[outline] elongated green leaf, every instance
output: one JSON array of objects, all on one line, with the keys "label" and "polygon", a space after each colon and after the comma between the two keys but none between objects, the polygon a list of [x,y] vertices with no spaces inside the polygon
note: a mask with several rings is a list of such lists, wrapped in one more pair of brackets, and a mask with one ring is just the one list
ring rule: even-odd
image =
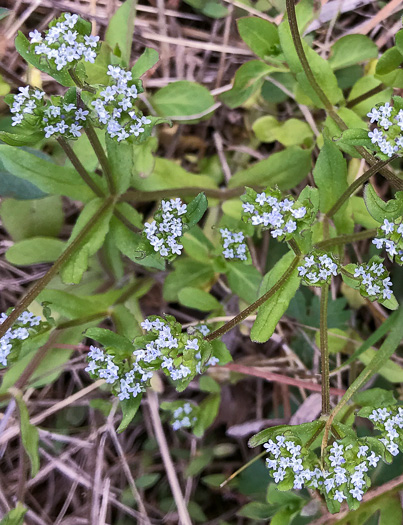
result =
[{"label": "elongated green leaf", "polygon": [[403,60],[403,56],[397,47],[392,47],[386,51],[382,55],[378,61],[376,67],[376,71],[377,75],[385,75],[392,72],[398,68],[402,64]]},{"label": "elongated green leaf", "polygon": [[15,40],[15,46],[19,54],[30,64],[41,71],[46,73],[52,77],[63,86],[73,86],[75,85],[66,68],[59,71],[54,67],[50,67],[49,63],[43,56],[37,55],[33,52],[30,52],[30,42],[20,30]]},{"label": "elongated green leaf", "polygon": [[134,348],[130,340],[123,336],[106,329],[94,327],[95,328],[89,328],[85,333],[86,337],[90,338],[104,346],[106,349],[110,348],[114,350],[130,354],[131,355],[134,349]]},{"label": "elongated green leaf", "polygon": [[263,142],[271,142],[278,141],[285,146],[301,145],[305,143],[310,144],[312,143],[313,132],[308,124],[298,119],[291,118],[284,122],[279,122],[274,116],[264,116],[256,120],[253,125],[252,128],[258,139]]},{"label": "elongated green leaf", "polygon": [[30,423],[28,411],[21,392],[15,389],[10,389],[10,392],[14,397],[18,405],[20,422],[21,437],[24,448],[30,460],[31,466],[31,477],[34,477],[38,473],[40,465],[38,446],[39,442],[39,434],[37,428]]},{"label": "elongated green leaf", "polygon": [[61,199],[57,196],[51,196],[42,199],[24,200],[5,199],[1,204],[0,215],[4,226],[14,241],[40,236],[49,237],[57,236],[60,232],[64,221],[64,216]]},{"label": "elongated green leaf", "polygon": [[202,311],[209,311],[216,310],[221,308],[219,301],[209,293],[203,290],[193,287],[186,287],[179,291],[178,296],[179,302],[186,307],[196,309]]},{"label": "elongated green leaf", "polygon": [[199,193],[187,206],[187,211],[186,216],[188,220],[187,226],[190,230],[194,226],[200,221],[208,207],[208,202],[206,197],[204,193]]},{"label": "elongated green leaf", "polygon": [[[328,212],[338,199],[348,187],[347,176],[347,164],[342,154],[335,144],[329,140],[325,140],[324,146],[322,148],[318,157],[313,173],[315,183],[319,190],[320,206],[320,210],[324,213]],[[345,233],[351,233],[354,229],[354,223],[352,219],[352,210],[348,200],[333,217],[337,230],[340,234]]]},{"label": "elongated green leaf", "polygon": [[122,420],[117,430],[118,434],[119,433],[123,432],[128,426],[131,422],[135,416],[141,403],[142,395],[139,395],[134,398],[131,398],[127,400],[122,400],[121,404],[123,415]]},{"label": "elongated green leaf", "polygon": [[0,131],[0,141],[2,141],[6,144],[12,146],[18,146],[16,147],[34,145],[44,138],[44,133],[40,131],[28,134],[22,133],[12,133],[4,131]]},{"label": "elongated green leaf", "polygon": [[165,270],[165,261],[160,257],[158,253],[147,255],[145,252],[145,246],[141,235],[133,232],[114,217],[111,219],[111,235],[114,243],[121,253],[136,263],[142,266],[154,268],[161,270]]},{"label": "elongated green leaf", "polygon": [[184,257],[173,262],[174,271],[168,275],[164,283],[164,287],[163,292],[165,300],[169,302],[174,302],[178,300],[178,294],[183,287],[188,287],[190,286],[200,288],[208,285],[214,281],[214,271],[212,265],[196,261]]},{"label": "elongated green leaf", "polygon": [[71,199],[85,202],[94,197],[92,190],[83,182],[75,169],[58,166],[21,149],[6,145],[0,145],[0,160],[7,171],[20,178],[31,182],[43,191],[49,193],[70,197]]},{"label": "elongated green leaf", "polygon": [[252,60],[242,65],[237,71],[234,79],[232,89],[222,94],[220,98],[223,102],[225,104],[231,108],[237,107],[243,104],[244,102],[261,88],[264,81],[264,77],[274,70],[273,68],[258,60]]},{"label": "elongated green leaf", "polygon": [[397,192],[394,199],[392,199],[386,202],[381,199],[377,194],[372,185],[368,183],[364,189],[364,198],[367,209],[371,216],[380,223],[383,223],[384,219],[391,221],[403,215],[403,192],[401,191]]},{"label": "elongated green leaf", "polygon": [[200,409],[195,427],[194,426],[193,432],[195,436],[200,437],[204,434],[205,430],[213,423],[217,415],[220,404],[221,398],[220,394],[212,394],[208,396],[200,403],[199,408]]},{"label": "elongated green leaf", "polygon": [[185,233],[185,235],[181,239],[181,243],[184,248],[184,252],[191,257],[191,258],[201,262],[209,262],[210,258],[210,253],[214,248],[214,247],[207,237],[204,234],[200,227],[195,226]]},{"label": "elongated green leaf", "polygon": [[63,251],[65,246],[65,242],[58,239],[43,237],[34,237],[32,238],[19,241],[8,249],[5,256],[8,262],[12,264],[22,266],[49,262],[53,262],[60,256]]},{"label": "elongated green leaf", "polygon": [[204,175],[196,175],[189,172],[176,163],[167,159],[155,158],[155,167],[151,175],[146,178],[134,177],[132,184],[134,188],[143,191],[150,191],[163,190],[171,188],[198,187],[202,189],[207,188],[217,188],[215,181],[211,177]]},{"label": "elongated green leaf", "polygon": [[253,303],[257,298],[257,294],[259,286],[262,280],[262,276],[258,270],[252,265],[245,265],[244,263],[235,261],[228,262],[228,271],[227,273],[228,283],[232,291],[238,295],[242,299],[248,303]]},{"label": "elongated green leaf", "polygon": [[133,40],[134,26],[135,16],[136,12],[137,0],[126,0],[117,10],[112,17],[109,23],[105,36],[105,40],[113,50],[117,45],[124,65],[129,65],[132,44]]},{"label": "elongated green leaf", "polygon": [[[266,342],[272,335],[278,322],[286,311],[291,300],[294,296],[300,285],[300,278],[296,267],[288,279],[273,296],[262,305],[258,311],[257,317],[251,331],[251,340],[258,342]],[[293,252],[289,252],[281,258],[268,274],[263,279],[260,291],[261,296],[274,286],[288,269],[295,257]]]},{"label": "elongated green leaf", "polygon": [[374,58],[378,57],[378,49],[375,43],[368,36],[357,34],[350,35],[346,35],[335,42],[331,49],[331,54],[329,58],[329,62],[333,70],[335,70],[346,67]]},{"label": "elongated green leaf", "polygon": [[133,78],[139,78],[150,69],[158,62],[159,58],[158,51],[152,48],[146,48],[141,56],[137,60],[131,70]]},{"label": "elongated green leaf", "polygon": [[214,99],[207,88],[197,83],[184,80],[173,82],[162,88],[155,93],[152,98],[152,105],[160,115],[169,117],[188,116],[197,115],[206,111],[214,105]]},{"label": "elongated green leaf", "polygon": [[341,145],[354,146],[366,146],[369,150],[373,151],[375,148],[368,135],[368,130],[360,128],[351,128],[342,132],[342,133],[339,139],[337,139],[337,143]]},{"label": "elongated green leaf", "polygon": [[0,525],[23,525],[24,519],[25,513],[26,515],[27,510],[21,503],[17,503],[17,507],[13,509],[8,512],[3,518],[0,523]]},{"label": "elongated green leaf", "polygon": [[349,387],[336,408],[343,406],[348,402],[361,387],[365,385],[368,380],[380,370],[382,366],[386,364],[397,348],[402,341],[403,337],[403,308],[400,308],[393,324],[393,326],[388,336],[375,355]]},{"label": "elongated green leaf", "polygon": [[277,185],[282,190],[290,189],[303,180],[308,174],[311,168],[311,152],[294,146],[277,153],[272,154],[269,158],[258,162],[246,169],[236,172],[229,182],[229,187],[248,186],[254,187],[259,186],[265,187],[269,185],[273,187]]},{"label": "elongated green leaf", "polygon": [[269,21],[256,17],[245,17],[237,19],[238,30],[242,39],[254,53],[262,59],[273,54],[276,55],[279,53],[279,39],[277,27]]},{"label": "elongated green leaf", "polygon": [[[296,76],[297,80],[305,94],[309,96],[313,103],[318,107],[323,107],[323,104],[307,79],[294,45],[289,25],[288,20],[284,20],[279,27],[279,35],[282,49],[291,70]],[[334,104],[336,104],[343,99],[343,94],[338,86],[337,79],[333,72],[329,63],[321,57],[303,41],[303,45],[306,56],[315,78],[317,82],[324,92],[329,100]]]},{"label": "elongated green leaf", "polygon": [[107,134],[106,139],[106,147],[109,161],[112,171],[112,175],[117,193],[120,194],[124,193],[128,188],[131,182],[133,159],[133,145],[128,142],[119,143],[112,139]]},{"label": "elongated green leaf", "polygon": [[[62,268],[61,274],[63,282],[76,284],[79,283],[85,271],[87,270],[89,257],[97,252],[103,244],[106,235],[109,229],[109,225],[113,209],[111,204],[104,212],[97,223],[85,237],[80,246],[73,255]],[[72,242],[103,205],[102,199],[96,198],[86,205],[80,215],[74,227],[68,243]]]}]

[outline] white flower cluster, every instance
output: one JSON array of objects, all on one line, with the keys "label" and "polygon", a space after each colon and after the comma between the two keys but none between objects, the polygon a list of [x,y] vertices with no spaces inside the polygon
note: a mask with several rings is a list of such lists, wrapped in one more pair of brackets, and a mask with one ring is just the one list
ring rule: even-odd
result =
[{"label": "white flower cluster", "polygon": [[98,120],[101,125],[106,125],[108,135],[120,142],[127,139],[132,136],[136,137],[145,132],[144,125],[150,124],[151,120],[147,117],[138,115],[134,106],[134,101],[138,95],[138,90],[135,82],[132,78],[132,73],[123,69],[118,66],[109,65],[107,73],[111,79],[110,85],[102,87],[98,94],[98,98],[91,102],[94,107]]},{"label": "white flower cluster", "polygon": [[[31,47],[34,53],[44,57],[59,71],[66,67],[73,67],[76,63],[82,59],[87,62],[94,63],[97,55],[99,37],[90,35],[91,26],[88,24],[88,31],[83,31],[81,26],[80,31],[74,30],[79,22],[79,17],[75,14],[64,13],[45,33],[44,38],[39,31],[35,30],[29,33]],[[88,34],[80,34],[83,32]]]},{"label": "white flower cluster", "polygon": [[378,249],[385,249],[391,261],[395,260],[396,264],[403,265],[403,220],[392,222],[385,219],[383,224],[378,232],[379,237],[376,237],[372,242],[376,247]]},{"label": "white flower cluster", "polygon": [[403,447],[403,407],[397,407],[394,406],[390,407],[386,407],[375,409],[368,417],[373,422],[376,429],[380,430],[383,436],[380,440],[392,456],[396,456]]},{"label": "white flower cluster", "polygon": [[183,406],[176,408],[173,413],[173,419],[172,426],[173,430],[177,431],[181,428],[190,428],[195,421],[197,420],[197,416],[195,415],[197,411],[197,407],[195,405],[191,405],[188,401]]},{"label": "white flower cluster", "polygon": [[337,276],[339,272],[339,264],[331,257],[328,254],[320,252],[316,252],[304,258],[304,264],[298,267],[298,272],[308,286],[318,286],[330,282],[332,276]]},{"label": "white flower cluster", "polygon": [[379,299],[382,300],[386,300],[391,298],[393,293],[391,288],[392,283],[387,270],[381,262],[377,262],[377,258],[372,258],[369,262],[357,266],[353,276],[359,280],[360,288],[360,293],[365,297],[367,297],[371,300]]},{"label": "white flower cluster", "polygon": [[247,260],[247,247],[244,241],[246,236],[241,232],[233,232],[226,228],[220,229],[221,237],[222,237],[223,251],[222,253],[225,259],[237,259],[245,261]]},{"label": "white flower cluster", "polygon": [[266,229],[270,229],[272,237],[282,240],[291,238],[302,224],[306,222],[307,208],[296,203],[292,197],[288,197],[282,200],[280,191],[267,190],[258,194],[252,190],[248,189],[242,207],[247,220],[256,226],[261,225]]},{"label": "white flower cluster", "polygon": [[[371,483],[367,473],[371,467],[375,468],[381,458],[375,451],[370,449],[365,438],[347,445],[335,441],[327,450],[325,469],[319,468],[319,460],[312,452],[302,447],[294,441],[283,436],[277,436],[275,441],[271,440],[264,445],[270,456],[266,461],[266,465],[274,479],[275,483],[287,482],[295,489],[309,488],[318,490],[328,498],[340,503],[351,498],[360,501]],[[399,437],[402,441],[403,415],[403,409],[399,407],[399,412],[393,416],[391,411],[384,409],[375,410],[370,418],[377,423],[377,428],[387,433],[387,437],[378,440],[393,455],[397,455],[399,451],[397,444],[393,440]]]},{"label": "white flower cluster", "polygon": [[44,105],[43,97],[46,96],[44,92],[38,89],[33,89],[28,86],[19,88],[19,93],[13,97],[13,102],[10,106],[10,110],[14,115],[12,118],[12,127],[21,124],[28,115],[38,116],[38,112],[42,116],[42,109]]},{"label": "white flower cluster", "polygon": [[146,223],[144,228],[143,233],[150,243],[153,248],[157,252],[163,257],[173,258],[181,253],[183,246],[176,241],[182,236],[184,223],[183,218],[187,211],[187,206],[179,198],[161,201],[161,207],[155,215],[154,220],[150,223]]},{"label": "white flower cluster", "polygon": [[[8,357],[12,351],[14,346],[17,341],[22,341],[28,338],[31,334],[36,332],[35,326],[36,327],[40,326],[41,322],[41,318],[25,310],[18,318],[17,321],[13,326],[14,327],[8,329],[4,336],[0,338],[0,364],[5,368],[8,364]],[[0,316],[0,326],[8,317],[4,312]]]},{"label": "white flower cluster", "polygon": [[394,153],[401,151],[403,147],[403,109],[397,110],[388,103],[383,104],[378,107],[374,107],[367,115],[370,119],[372,125],[375,121],[378,125],[371,131],[369,131],[368,135],[371,140],[371,142],[379,148],[381,152],[389,157],[392,157]]},{"label": "white flower cluster", "polygon": [[45,93],[39,90],[28,87],[19,88],[20,93],[14,96],[10,111],[15,114],[12,118],[12,126],[21,125],[24,121],[36,130],[42,130],[45,134],[45,139],[55,135],[62,135],[67,138],[74,139],[80,137],[82,128],[82,123],[86,121],[89,111],[79,108],[73,103],[68,103],[61,97],[56,96],[52,98],[52,103],[46,104],[44,97]]}]

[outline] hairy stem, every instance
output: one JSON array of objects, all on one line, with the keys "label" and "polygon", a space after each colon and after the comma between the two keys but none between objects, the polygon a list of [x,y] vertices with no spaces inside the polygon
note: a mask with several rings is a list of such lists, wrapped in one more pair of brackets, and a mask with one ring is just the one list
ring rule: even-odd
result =
[{"label": "hairy stem", "polygon": [[218,329],[207,335],[205,339],[208,341],[212,341],[220,337],[236,326],[250,315],[277,292],[289,278],[296,268],[300,260],[300,256],[296,256],[287,270],[274,286],[252,304]]},{"label": "hairy stem", "polygon": [[[329,115],[339,127],[343,131],[349,128],[341,117],[336,112],[332,104],[322,89],[317,82],[308,61],[304,51],[302,41],[298,29],[298,25],[295,10],[295,0],[286,0],[287,15],[289,21],[290,29],[295,48],[303,69],[311,86],[324,106]],[[379,169],[382,175],[392,183],[399,190],[403,190],[403,181],[385,166]],[[356,151],[372,166],[378,161],[362,146],[355,146]]]},{"label": "hairy stem", "polygon": [[347,102],[346,106],[347,108],[351,108],[363,101],[364,101],[373,96],[379,93],[385,89],[385,85],[381,84],[380,85],[375,87],[371,89],[359,96]]},{"label": "hairy stem", "polygon": [[315,246],[316,249],[325,249],[329,247],[334,246],[342,245],[350,243],[357,241],[375,237],[377,233],[377,229],[372,229],[346,235],[343,235],[328,239],[318,242]]},{"label": "hairy stem", "polygon": [[390,162],[397,156],[394,156],[384,161],[379,161],[364,173],[349,186],[339,198],[329,211],[326,213],[326,217],[329,218],[333,216],[342,206],[355,191],[363,184],[368,181],[370,177],[374,175]]},{"label": "hairy stem", "polygon": [[328,284],[323,284],[321,288],[320,311],[320,348],[321,354],[322,398],[322,416],[330,414],[330,382],[329,359],[328,338],[327,317],[329,286]]},{"label": "hairy stem", "polygon": [[57,140],[76,170],[79,174],[83,180],[92,190],[98,197],[104,197],[103,192],[91,178],[87,171],[82,164],[69,144],[63,137],[59,136]]},{"label": "hairy stem", "polygon": [[85,128],[85,132],[94,151],[99,161],[107,181],[109,191],[111,195],[115,195],[116,191],[115,184],[113,177],[112,171],[107,157],[104,150],[92,125],[88,124]]},{"label": "hairy stem", "polygon": [[70,243],[66,249],[55,262],[45,275],[31,288],[27,294],[14,309],[0,327],[0,337],[2,337],[6,332],[16,321],[21,314],[32,302],[47,285],[50,281],[77,250],[82,242],[88,234],[94,227],[113,203],[113,197],[108,197],[102,205],[96,212],[80,232],[74,240]]}]

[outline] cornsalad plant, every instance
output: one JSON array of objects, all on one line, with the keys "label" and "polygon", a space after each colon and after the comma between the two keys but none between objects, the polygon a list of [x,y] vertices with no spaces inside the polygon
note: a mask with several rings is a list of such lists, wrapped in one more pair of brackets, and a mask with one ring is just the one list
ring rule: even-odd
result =
[{"label": "cornsalad plant", "polygon": [[[20,408],[22,442],[30,458],[33,477],[39,469],[37,429],[30,424],[21,393],[46,357],[55,335],[71,331],[70,344],[76,344],[84,337],[91,340],[85,371],[92,380],[101,380],[119,401],[123,416],[118,432],[127,429],[158,373],[180,392],[211,367],[225,365],[233,359],[221,337],[257,312],[250,334],[251,341],[267,342],[301,286],[310,287],[320,299],[318,344],[320,349],[322,409],[320,419],[294,426],[284,425],[263,430],[249,440],[250,447],[263,445],[267,471],[280,491],[310,489],[336,514],[343,503],[357,510],[371,484],[371,472],[382,462],[390,463],[403,452],[403,406],[389,391],[378,388],[360,391],[374,374],[380,371],[402,342],[403,315],[394,294],[390,270],[403,263],[403,177],[388,164],[400,157],[403,146],[403,98],[392,95],[392,87],[403,87],[399,64],[403,61],[402,30],[397,35],[393,61],[387,52],[373,67],[369,91],[358,80],[346,101],[336,73],[341,69],[377,57],[376,46],[366,37],[351,35],[339,39],[326,62],[300,37],[301,21],[307,21],[310,4],[303,1],[295,8],[293,0],[287,0],[287,16],[279,26],[253,16],[238,19],[239,34],[258,58],[240,66],[231,89],[222,95],[222,102],[236,108],[259,91],[270,76],[281,78],[290,86],[298,106],[321,110],[320,132],[299,119],[286,133],[273,116],[262,116],[253,123],[254,134],[261,142],[279,141],[285,149],[232,176],[226,188],[207,175],[194,175],[160,158],[154,167],[156,125],[170,122],[161,91],[147,104],[140,77],[159,60],[154,51],[149,49],[129,68],[130,51],[91,35],[91,23],[74,14],[62,13],[43,34],[36,30],[16,37],[16,49],[32,67],[51,75],[65,90],[61,97],[28,85],[5,97],[12,116],[12,132],[1,132],[0,160],[7,172],[34,185],[41,192],[81,201],[83,208],[67,243],[46,237],[17,242],[7,253],[14,264],[54,263],[18,304],[0,317],[0,366],[6,370],[0,392],[3,401],[14,395]],[[328,327],[328,308],[340,287],[353,304],[373,304],[384,322],[343,364],[349,365],[384,336],[383,342],[337,403],[331,402],[330,377],[334,338]],[[184,399],[161,404],[172,426],[201,436],[217,415],[220,399],[218,382],[212,381],[202,404]],[[165,271],[164,299],[207,313],[198,323],[183,327],[174,316],[156,312],[144,318],[137,301]],[[73,293],[94,269],[94,255],[101,251],[118,287],[102,294]],[[218,320],[225,310],[209,290],[226,275],[228,290],[239,298],[240,313],[226,321]],[[281,255],[264,277],[256,265],[255,248],[268,237]],[[51,157],[25,146],[43,145],[47,139],[55,140],[71,163],[64,166],[53,163]],[[369,181],[377,173],[388,180],[394,192],[386,202],[379,197]],[[345,155],[364,159],[370,167],[355,179],[348,173]],[[292,496],[280,510],[286,524],[302,509],[300,496]],[[358,259],[350,246],[365,239],[371,240],[367,260]],[[130,259],[143,277],[124,277],[122,255]],[[356,434],[355,417],[368,418],[367,435]],[[309,172],[315,144],[319,149],[310,182],[297,191]],[[132,204],[138,202],[156,202],[143,216]],[[113,330],[97,326],[106,319],[112,320]],[[36,301],[35,314],[28,309]],[[175,98],[175,85],[168,87]]]}]

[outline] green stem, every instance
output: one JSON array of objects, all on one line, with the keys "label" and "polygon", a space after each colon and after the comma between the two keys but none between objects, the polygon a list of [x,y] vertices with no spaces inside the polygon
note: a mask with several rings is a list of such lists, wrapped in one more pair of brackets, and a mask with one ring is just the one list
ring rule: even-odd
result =
[{"label": "green stem", "polygon": [[[286,0],[287,13],[292,37],[296,51],[301,63],[303,69],[311,86],[321,101],[329,115],[339,127],[343,131],[349,128],[346,124],[336,112],[332,104],[322,89],[317,82],[315,78],[304,51],[302,41],[298,29],[298,25],[295,10],[295,0]],[[399,190],[403,190],[403,180],[398,177],[391,171],[384,166],[379,170],[382,175],[391,182]],[[356,151],[372,166],[378,161],[362,146],[355,146]]]},{"label": "green stem", "polygon": [[59,271],[75,252],[88,234],[102,217],[108,209],[113,203],[113,197],[108,197],[99,209],[94,214],[77,236],[68,246],[44,276],[31,288],[27,294],[14,309],[0,327],[0,337],[2,337],[11,326],[15,323],[19,316],[32,302],[46,286],[50,281]]},{"label": "green stem", "polygon": [[375,87],[371,89],[359,96],[347,102],[346,106],[347,108],[351,108],[363,101],[364,101],[373,96],[379,93],[385,89],[385,85],[381,84],[380,85]]},{"label": "green stem", "polygon": [[302,253],[299,247],[294,238],[291,238],[288,242],[290,246],[294,252],[296,256],[301,256]]},{"label": "green stem", "polygon": [[223,482],[220,484],[220,488],[222,488],[243,471],[255,462],[268,453],[266,449],[264,451],[260,453],[245,464],[232,474]]},{"label": "green stem", "polygon": [[[119,198],[120,201],[131,202],[148,202],[158,200],[165,198],[180,197],[195,196],[201,192],[204,192],[206,196],[222,201],[241,196],[245,191],[245,187],[239,187],[227,189],[192,187],[184,187],[180,188],[169,188],[162,190],[158,190],[150,192],[135,190],[137,191],[129,190]],[[264,189],[262,187],[253,186],[253,189],[258,190]]]},{"label": "green stem", "polygon": [[289,278],[299,264],[300,256],[296,256],[287,270],[272,288],[252,304],[218,329],[206,336],[206,341],[212,341],[220,337],[236,326],[250,315],[277,292]]},{"label": "green stem", "polygon": [[60,136],[56,139],[64,151],[74,167],[79,174],[83,180],[92,190],[98,197],[104,197],[104,193],[91,178],[90,176],[76,155],[74,151],[69,144],[63,137]]},{"label": "green stem", "polygon": [[317,243],[313,248],[320,249],[324,249],[333,246],[343,245],[357,241],[367,239],[373,237],[375,237],[377,233],[377,229],[371,229],[356,233],[345,235],[338,236],[333,238],[327,239]]},{"label": "green stem", "polygon": [[92,125],[88,123],[88,125],[84,128],[85,132],[94,151],[99,161],[107,181],[109,191],[111,195],[115,195],[116,191],[115,183],[110,165],[107,157],[104,150]]},{"label": "green stem", "polygon": [[322,416],[327,416],[330,412],[330,380],[329,359],[328,338],[327,317],[329,286],[328,284],[323,284],[321,288],[320,309],[320,348],[321,354],[322,396]]},{"label": "green stem", "polygon": [[336,213],[353,193],[363,184],[368,181],[370,177],[374,175],[395,158],[396,156],[391,157],[391,158],[384,161],[379,161],[375,164],[369,169],[365,172],[348,187],[332,207],[326,214],[326,217],[330,218]]}]

